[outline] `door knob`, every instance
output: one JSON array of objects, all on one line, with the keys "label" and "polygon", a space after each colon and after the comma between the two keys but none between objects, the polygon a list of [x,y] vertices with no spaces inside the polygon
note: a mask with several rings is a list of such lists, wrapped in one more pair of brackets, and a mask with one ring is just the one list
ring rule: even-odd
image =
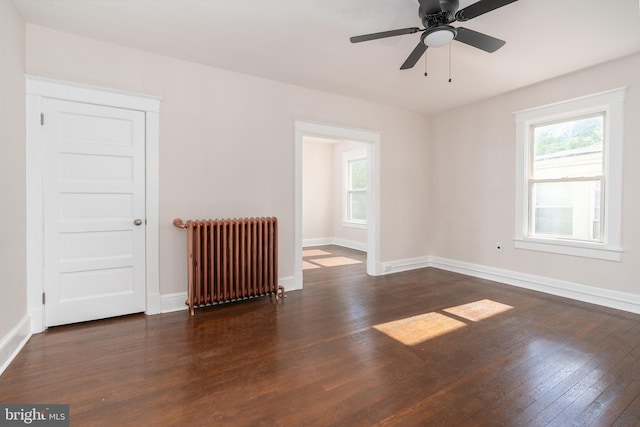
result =
[{"label": "door knob", "polygon": [[134,221],[134,225],[139,226],[141,225],[143,221],[140,219],[135,219]]}]

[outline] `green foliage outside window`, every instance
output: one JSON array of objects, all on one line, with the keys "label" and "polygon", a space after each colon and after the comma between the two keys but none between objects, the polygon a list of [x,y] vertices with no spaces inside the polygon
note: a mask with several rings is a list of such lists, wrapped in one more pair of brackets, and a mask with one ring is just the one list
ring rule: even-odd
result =
[{"label": "green foliage outside window", "polygon": [[366,158],[361,160],[353,161],[350,163],[351,167],[351,190],[365,190],[367,187],[367,162]]},{"label": "green foliage outside window", "polygon": [[535,155],[537,156],[562,152],[587,147],[594,147],[601,146],[603,141],[603,124],[604,118],[601,114],[595,117],[590,117],[559,123],[535,127],[534,133],[535,149]]}]

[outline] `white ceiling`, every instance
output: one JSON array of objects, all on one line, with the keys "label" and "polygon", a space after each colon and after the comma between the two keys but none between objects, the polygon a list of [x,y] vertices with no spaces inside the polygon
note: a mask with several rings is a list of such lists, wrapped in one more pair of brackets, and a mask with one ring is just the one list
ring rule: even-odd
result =
[{"label": "white ceiling", "polygon": [[[456,26],[463,26],[508,41],[503,48],[491,55],[455,41],[452,46],[452,83],[448,83],[449,50],[445,47],[428,51],[428,77],[424,77],[424,59],[412,69],[400,71],[400,66],[419,40],[419,33],[355,44],[349,42],[350,36],[421,25],[417,12],[417,0],[71,0],[12,0],[28,22],[80,35],[243,73],[388,104],[428,114],[451,109],[474,101],[640,51],[640,15],[639,0],[521,0]],[[460,0],[461,9],[475,0]]]}]

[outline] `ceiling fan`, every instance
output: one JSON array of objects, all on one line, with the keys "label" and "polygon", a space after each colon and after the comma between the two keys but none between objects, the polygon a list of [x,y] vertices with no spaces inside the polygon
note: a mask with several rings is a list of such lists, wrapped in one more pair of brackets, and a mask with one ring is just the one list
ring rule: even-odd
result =
[{"label": "ceiling fan", "polygon": [[459,0],[420,0],[418,13],[425,28],[412,27],[351,37],[350,42],[356,43],[418,32],[422,32],[420,41],[399,69],[403,70],[413,68],[429,47],[439,47],[444,46],[455,40],[491,53],[496,51],[504,45],[505,41],[462,27],[454,27],[450,25],[454,22],[463,22],[514,2],[518,0],[481,0],[469,6],[459,10]]}]

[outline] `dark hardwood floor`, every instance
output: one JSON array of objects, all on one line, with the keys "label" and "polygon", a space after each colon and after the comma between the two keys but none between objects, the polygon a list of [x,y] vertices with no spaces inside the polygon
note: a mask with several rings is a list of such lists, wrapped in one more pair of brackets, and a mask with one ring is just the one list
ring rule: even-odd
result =
[{"label": "dark hardwood floor", "polygon": [[310,249],[305,257],[304,291],[289,292],[283,302],[264,298],[196,310],[194,318],[186,311],[153,316],[138,315],[55,328],[34,336],[0,378],[0,403],[70,404],[72,426],[163,426],[167,425],[212,426],[360,426],[383,425],[414,426],[450,425],[455,426],[640,426],[640,316],[433,269],[425,269],[379,277],[365,275],[365,254],[333,246]]}]

